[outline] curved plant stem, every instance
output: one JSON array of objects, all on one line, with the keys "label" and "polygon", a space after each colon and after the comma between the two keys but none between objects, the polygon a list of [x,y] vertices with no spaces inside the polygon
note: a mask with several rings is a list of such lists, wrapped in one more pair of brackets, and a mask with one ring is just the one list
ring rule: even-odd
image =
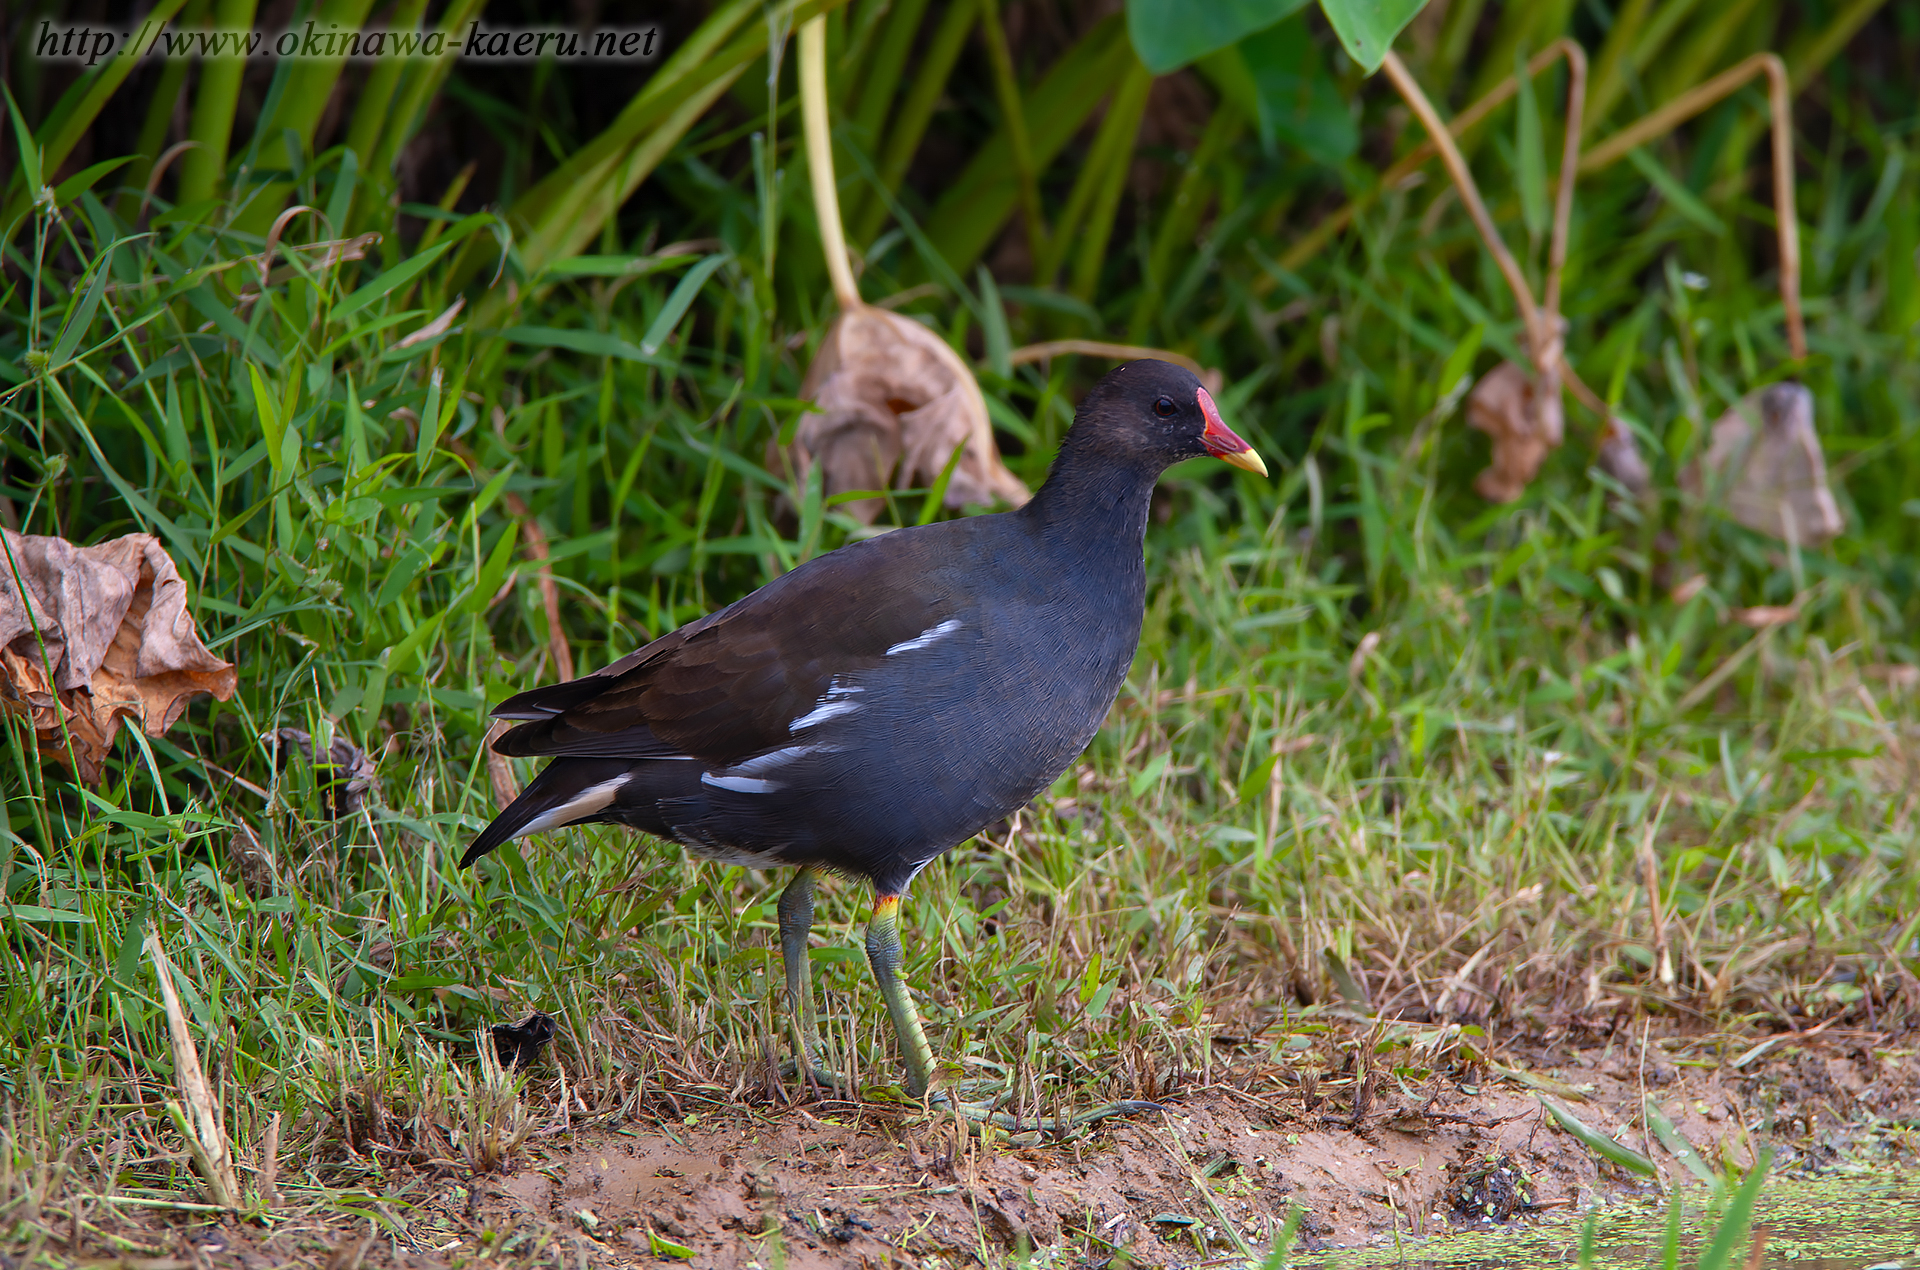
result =
[{"label": "curved plant stem", "polygon": [[832,156],[825,72],[826,25],[824,15],[810,19],[800,28],[798,65],[804,130],[810,177],[822,246],[836,299],[843,311],[851,311],[862,304],[850,265],[840,213]]},{"label": "curved plant stem", "polygon": [[1529,353],[1538,363],[1551,336],[1520,268],[1495,227],[1450,130],[1397,54],[1389,49],[1381,66],[1426,128],[1452,178],[1458,194],[1512,292],[1528,335]]},{"label": "curved plant stem", "polygon": [[1010,351],[1009,362],[1013,365],[1045,361],[1054,357],[1079,354],[1124,361],[1145,358],[1153,358],[1179,364],[1198,376],[1204,376],[1204,369],[1198,361],[1185,354],[1165,349],[1076,338],[1055,340],[1024,346]]},{"label": "curved plant stem", "polygon": [[1567,59],[1569,77],[1562,161],[1557,191],[1547,273],[1543,295],[1543,305],[1550,322],[1558,315],[1561,280],[1566,258],[1574,187],[1577,174],[1587,86],[1587,62],[1584,50],[1572,40],[1555,41],[1552,50],[1564,52]]},{"label": "curved plant stem", "polygon": [[[1565,360],[1559,311],[1560,283],[1566,257],[1574,183],[1580,170],[1580,135],[1586,87],[1585,52],[1570,40],[1560,40],[1543,53],[1566,56],[1569,66],[1569,88],[1562,161],[1557,190],[1543,305],[1536,306],[1526,280],[1492,222],[1454,138],[1462,123],[1447,127],[1397,55],[1389,51],[1382,66],[1422,121],[1449,171],[1456,191],[1512,291],[1527,331],[1528,353],[1535,370],[1556,398],[1563,386],[1604,423],[1597,444],[1603,464],[1632,489],[1643,483],[1644,465],[1639,461],[1632,435]],[[1517,90],[1517,78],[1507,81]]]},{"label": "curved plant stem", "polygon": [[1721,100],[1759,74],[1768,76],[1772,137],[1774,193],[1780,260],[1780,287],[1791,353],[1798,360],[1808,356],[1799,296],[1800,259],[1793,177],[1790,79],[1784,62],[1773,52],[1757,53],[1718,75],[1681,94],[1592,149],[1579,161],[1582,174],[1597,171],[1616,161],[1636,147],[1663,135]]},{"label": "curved plant stem", "polygon": [[[1325,216],[1318,225],[1294,243],[1278,262],[1291,271],[1318,254],[1325,244],[1352,222],[1355,215],[1376,200],[1381,192],[1397,188],[1437,153],[1435,146],[1431,140],[1421,142],[1389,167],[1372,189]],[[1461,138],[1517,93],[1518,77],[1509,77],[1455,116],[1447,127],[1453,137]],[[1583,55],[1572,40],[1564,38],[1555,41],[1527,60],[1528,75],[1537,75],[1557,57]],[[1264,294],[1274,283],[1264,275],[1255,282],[1256,294]]]}]

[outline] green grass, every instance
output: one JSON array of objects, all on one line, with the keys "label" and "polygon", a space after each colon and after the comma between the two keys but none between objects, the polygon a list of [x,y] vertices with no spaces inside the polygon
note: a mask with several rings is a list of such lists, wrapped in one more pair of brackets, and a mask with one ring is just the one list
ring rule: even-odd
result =
[{"label": "green grass", "polygon": [[[1150,612],[1135,673],[1087,757],[1028,812],[925,873],[904,913],[909,972],[937,1050],[965,1075],[1013,1079],[1022,1111],[1157,1095],[1212,1068],[1214,1033],[1254,1034],[1313,999],[1525,1029],[1535,1020],[1623,1009],[1756,1034],[1844,1012],[1910,1013],[1920,874],[1914,815],[1920,458],[1911,217],[1920,177],[1903,158],[1915,127],[1835,69],[1800,157],[1811,360],[1785,368],[1767,211],[1746,193],[1743,100],[1652,152],[1721,218],[1719,233],[1656,198],[1629,164],[1582,183],[1566,291],[1573,362],[1630,417],[1655,472],[1656,500],[1632,505],[1588,470],[1586,417],[1520,504],[1489,508],[1469,490],[1486,442],[1466,429],[1441,368],[1487,370],[1519,340],[1509,301],[1456,205],[1425,225],[1436,183],[1388,194],[1298,276],[1271,264],[1310,219],[1286,209],[1330,174],[1231,138],[1204,243],[1157,272],[1149,233],[1115,237],[1091,312],[1227,369],[1223,408],[1275,468],[1271,483],[1197,463],[1169,475],[1149,538]],[[720,117],[696,127],[656,172],[658,234],[609,238],[605,256],[538,266],[509,253],[482,320],[403,350],[395,342],[448,308],[462,270],[491,276],[500,249],[491,215],[445,216],[408,242],[389,211],[384,258],[292,274],[249,302],[261,243],[207,207],[128,224],[103,186],[36,212],[7,249],[0,514],[22,530],[87,540],[154,531],[189,578],[202,632],[242,670],[240,692],[142,745],[123,739],[102,787],[82,792],[12,719],[0,775],[0,875],[9,909],[0,961],[0,1090],[19,1187],[108,1163],[98,1135],[55,1145],[85,1105],[157,1142],[174,1076],[145,935],[165,945],[243,1158],[283,1116],[284,1189],[349,1208],[397,1163],[358,1149],[373,1118],[408,1158],[486,1166],[512,1137],[511,1108],[471,1067],[475,1029],[535,1006],[560,1018],[559,1056],[590,1114],[765,1097],[787,1048],[772,907],[782,880],[701,863],[618,830],[580,829],[510,846],[467,873],[453,861],[494,808],[482,746],[489,703],[556,674],[528,516],[541,527],[576,673],[591,670],[859,532],[857,523],[763,467],[825,320],[806,189],[782,128],[783,183],[740,157]],[[1790,369],[1813,389],[1850,530],[1826,552],[1790,552],[1678,494],[1678,476],[1727,402]],[[827,1043],[869,1088],[897,1084],[900,1066],[855,938],[865,899],[845,884],[827,889],[814,955]],[[1096,365],[982,375],[1015,470],[1035,485]],[[903,234],[867,255],[867,296],[943,279],[909,306],[964,347],[987,302]],[[379,788],[359,814],[329,819],[322,771],[274,763],[262,735],[287,725],[362,745],[378,762]],[[311,207],[358,208],[357,170],[334,154],[282,175]],[[1071,300],[1012,307],[1016,339],[1096,329]],[[1478,156],[1496,217],[1522,239],[1505,139]],[[121,1174],[131,1194],[194,1194],[180,1163],[145,1161]],[[1734,611],[1793,603],[1796,619],[1756,633]],[[659,261],[658,242],[720,240]],[[1649,849],[1659,894],[1655,923],[1641,859]]]}]

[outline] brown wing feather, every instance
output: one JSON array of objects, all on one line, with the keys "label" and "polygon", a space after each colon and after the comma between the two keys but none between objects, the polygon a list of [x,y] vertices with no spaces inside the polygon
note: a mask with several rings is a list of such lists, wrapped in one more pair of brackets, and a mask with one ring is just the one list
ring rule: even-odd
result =
[{"label": "brown wing feather", "polygon": [[893,543],[883,536],[817,559],[729,606],[651,643],[592,676],[519,694],[494,711],[497,716],[531,720],[503,734],[494,747],[514,756],[561,754],[615,757],[687,755],[718,763],[789,744],[791,723],[814,708],[838,676],[878,664],[890,646],[914,638],[953,613],[959,601],[938,575],[945,573],[939,535],[918,534]]}]

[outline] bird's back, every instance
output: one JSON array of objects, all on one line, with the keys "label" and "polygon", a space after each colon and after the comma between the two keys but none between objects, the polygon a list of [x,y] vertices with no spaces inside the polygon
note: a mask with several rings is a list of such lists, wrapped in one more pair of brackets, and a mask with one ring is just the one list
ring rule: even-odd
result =
[{"label": "bird's back", "polygon": [[1025,512],[1015,512],[893,531],[808,562],[738,602],[651,644],[594,676],[519,695],[496,713],[527,720],[499,741],[502,752],[617,763],[623,783],[603,816],[669,836],[709,855],[751,864],[819,864],[901,887],[925,862],[1023,805],[1064,770],[1095,733],[1124,679],[1140,634],[1145,579],[1137,542],[1064,542]]}]

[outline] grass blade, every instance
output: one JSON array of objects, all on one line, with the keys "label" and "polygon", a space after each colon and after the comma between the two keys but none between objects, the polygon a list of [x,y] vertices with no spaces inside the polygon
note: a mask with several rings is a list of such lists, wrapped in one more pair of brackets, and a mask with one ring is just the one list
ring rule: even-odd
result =
[{"label": "grass blade", "polygon": [[1630,1171],[1651,1178],[1658,1178],[1658,1168],[1644,1155],[1591,1128],[1556,1100],[1538,1094],[1541,1103],[1560,1127],[1604,1159]]}]

